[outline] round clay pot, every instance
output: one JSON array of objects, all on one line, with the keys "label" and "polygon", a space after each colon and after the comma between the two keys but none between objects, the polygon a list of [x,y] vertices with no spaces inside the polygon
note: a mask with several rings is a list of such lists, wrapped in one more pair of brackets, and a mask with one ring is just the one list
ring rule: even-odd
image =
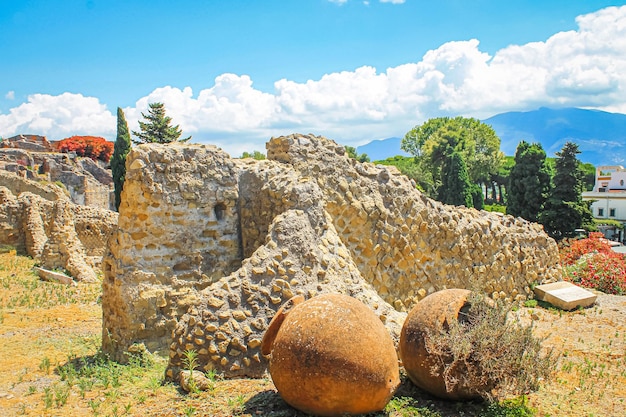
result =
[{"label": "round clay pot", "polygon": [[[445,358],[429,354],[426,349],[425,341],[428,336],[428,332],[436,332],[446,328],[448,324],[455,320],[459,320],[460,311],[466,312],[470,305],[467,301],[471,291],[462,289],[446,289],[427,296],[410,311],[402,328],[399,347],[400,358],[407,373],[413,383],[420,388],[438,397],[453,400],[458,400],[478,398],[476,387],[469,387],[460,382],[449,392],[446,386],[443,374]],[[457,369],[452,372],[462,373],[463,369]]]},{"label": "round clay pot", "polygon": [[374,312],[361,302],[349,296],[337,294],[325,294],[300,303],[289,301],[279,310],[280,316],[272,320],[264,338],[262,352],[272,352],[269,361],[269,370],[273,381],[281,397],[293,407],[307,413],[322,416],[332,416],[367,413],[382,410],[391,398],[400,382],[397,356],[391,336]]}]

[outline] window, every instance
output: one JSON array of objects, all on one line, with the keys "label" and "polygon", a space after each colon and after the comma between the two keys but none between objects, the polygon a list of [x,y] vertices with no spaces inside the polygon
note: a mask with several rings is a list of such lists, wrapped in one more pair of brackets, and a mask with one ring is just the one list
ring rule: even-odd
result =
[{"label": "window", "polygon": [[610,208],[609,211],[609,217],[615,217],[615,208]]},{"label": "window", "polygon": [[598,208],[598,217],[603,217],[604,215],[604,209],[602,208]]}]

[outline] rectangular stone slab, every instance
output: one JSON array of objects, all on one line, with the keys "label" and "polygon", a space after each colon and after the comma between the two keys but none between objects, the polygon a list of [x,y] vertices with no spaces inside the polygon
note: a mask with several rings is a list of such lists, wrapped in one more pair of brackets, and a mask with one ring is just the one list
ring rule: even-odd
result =
[{"label": "rectangular stone slab", "polygon": [[591,292],[566,281],[562,281],[553,283],[536,286],[534,292],[538,300],[544,301],[564,310],[571,310],[580,307],[587,307],[593,304],[596,300],[597,296]]}]

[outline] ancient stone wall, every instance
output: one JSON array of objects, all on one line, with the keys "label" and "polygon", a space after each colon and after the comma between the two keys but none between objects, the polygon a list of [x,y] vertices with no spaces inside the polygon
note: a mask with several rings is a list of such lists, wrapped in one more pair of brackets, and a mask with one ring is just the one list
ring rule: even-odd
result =
[{"label": "ancient stone wall", "polygon": [[39,183],[40,187],[28,183],[28,189],[24,184],[20,184],[12,186],[0,177],[0,184],[11,188],[14,193],[18,194],[23,191],[29,191],[48,199],[57,199],[48,192],[41,194],[46,188],[51,189],[53,193],[64,194],[76,204],[111,210],[114,206],[113,184],[111,171],[103,166],[103,161],[93,161],[89,158],[78,157],[72,154],[52,152],[37,152],[16,148],[0,148],[0,173],[8,172],[16,174],[20,178]]},{"label": "ancient stone wall", "polygon": [[127,175],[120,210],[119,228],[114,235],[104,262],[103,305],[103,349],[119,360],[125,360],[124,352],[137,342],[153,350],[170,348],[169,377],[174,378],[181,366],[185,349],[197,350],[201,367],[230,375],[260,376],[267,364],[259,353],[260,340],[269,320],[282,303],[295,294],[313,295],[326,292],[340,292],[361,299],[377,312],[392,334],[398,334],[404,311],[431,292],[448,287],[479,287],[498,297],[525,299],[531,283],[551,281],[559,276],[557,245],[536,225],[515,218],[438,204],[422,196],[412,183],[392,168],[359,163],[347,157],[344,148],[327,139],[306,134],[272,139],[267,146],[269,161],[233,160],[215,147],[178,144],[164,145],[143,145],[134,149],[127,158]]},{"label": "ancient stone wall", "polygon": [[110,251],[103,263],[105,278],[103,285],[103,346],[121,359],[124,348],[134,341],[144,341],[151,350],[166,347],[177,320],[198,300],[197,292],[213,282],[237,269],[242,260],[237,209],[238,194],[235,164],[226,154],[211,146],[188,146],[172,144],[134,147],[127,157],[127,171],[119,213],[119,229],[111,238]]},{"label": "ancient stone wall", "polygon": [[18,195],[24,192],[29,192],[38,195],[47,200],[69,200],[69,198],[61,188],[53,184],[48,184],[24,178],[14,173],[0,170],[0,186],[6,187],[13,195]]},{"label": "ancient stone wall", "polygon": [[66,198],[51,201],[30,192],[23,192],[16,197],[8,188],[0,186],[0,244],[11,245],[33,257],[45,268],[50,269],[60,268],[68,270],[76,280],[96,282],[96,272],[99,268],[108,238],[117,224],[117,213],[109,211],[75,205]]},{"label": "ancient stone wall", "polygon": [[470,288],[474,285],[496,297],[522,299],[531,294],[530,287],[532,283],[549,281],[560,277],[557,244],[544,233],[540,225],[517,218],[461,207],[448,206],[424,197],[407,177],[401,175],[394,167],[378,166],[368,163],[361,164],[347,157],[344,148],[330,141],[310,135],[292,135],[273,139],[267,145],[268,157],[293,166],[302,176],[314,178],[324,192],[326,207],[341,237],[366,280],[374,285],[383,298],[401,310],[409,309],[415,302],[429,294],[444,288]]}]

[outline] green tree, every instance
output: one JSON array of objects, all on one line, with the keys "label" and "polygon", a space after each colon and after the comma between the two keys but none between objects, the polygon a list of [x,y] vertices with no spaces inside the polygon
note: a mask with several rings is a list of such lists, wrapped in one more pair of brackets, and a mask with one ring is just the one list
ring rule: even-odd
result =
[{"label": "green tree", "polygon": [[504,157],[500,149],[500,139],[491,126],[485,124],[474,118],[457,117],[453,118],[443,117],[429,120],[423,124],[416,126],[404,136],[400,147],[413,155],[425,157],[433,178],[437,179],[441,178],[441,169],[447,154],[447,147],[451,146],[454,150],[460,153],[466,165],[470,181],[474,183],[485,183],[489,181],[491,174],[497,173]]},{"label": "green tree", "polygon": [[125,164],[127,154],[130,152],[131,146],[131,141],[128,126],[122,109],[118,107],[117,110],[117,136],[115,141],[113,154],[110,161],[114,185],[115,209],[118,210],[121,202],[121,194],[125,180],[126,169]]},{"label": "green tree", "polygon": [[359,155],[358,156],[356,148],[348,146],[345,146],[346,151],[349,157],[355,159],[360,162],[370,162],[370,159],[367,154],[363,153]]},{"label": "green tree", "polygon": [[466,166],[462,156],[459,152],[448,148],[450,152],[449,157],[445,159],[442,171],[442,184],[439,190],[438,200],[446,204],[457,205],[464,205],[467,207],[473,207],[472,188],[472,183],[470,182]]},{"label": "green tree", "polygon": [[255,150],[251,153],[247,152],[244,151],[241,157],[242,159],[245,158],[252,158],[256,160],[265,160],[266,158],[265,154],[262,153],[262,152]]},{"label": "green tree", "polygon": [[174,126],[170,126],[172,119],[165,115],[165,108],[163,103],[149,103],[148,115],[142,112],[142,117],[146,120],[143,122],[139,120],[140,132],[135,131],[131,132],[138,138],[132,142],[137,144],[146,143],[160,143],[164,144],[178,141],[185,142],[191,139],[191,136],[184,139],[179,139],[182,133],[178,125]]},{"label": "green tree", "polygon": [[593,218],[590,208],[590,203],[582,200],[584,172],[577,157],[580,152],[578,147],[575,143],[567,142],[560,152],[556,153],[557,157],[555,161],[555,173],[553,181],[553,187],[542,211],[539,216],[539,220],[548,234],[557,239],[574,236],[574,230],[578,228],[586,228],[593,227]]},{"label": "green tree", "polygon": [[399,155],[382,160],[375,161],[376,164],[396,166],[401,173],[409,178],[414,180],[418,189],[430,196],[435,197],[434,190],[434,185],[432,177],[429,171],[425,167],[424,158],[416,156],[407,157]]},{"label": "green tree", "polygon": [[542,147],[539,143],[530,144],[522,140],[517,147],[515,157],[515,164],[511,169],[509,176],[509,182],[507,190],[507,214],[526,219],[533,222],[537,222],[541,211],[550,191],[550,175],[546,163],[546,154]]}]

